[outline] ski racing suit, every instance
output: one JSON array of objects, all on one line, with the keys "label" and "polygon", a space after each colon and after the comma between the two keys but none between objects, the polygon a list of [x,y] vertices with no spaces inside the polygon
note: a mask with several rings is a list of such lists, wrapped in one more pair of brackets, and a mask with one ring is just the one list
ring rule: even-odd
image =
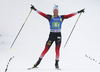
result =
[{"label": "ski racing suit", "polygon": [[50,47],[55,40],[56,48],[55,47],[56,56],[56,60],[59,60],[59,57],[60,53],[59,52],[61,44],[61,38],[62,40],[61,33],[61,26],[64,19],[67,19],[79,13],[77,12],[66,15],[63,15],[55,17],[53,16],[55,15],[52,15],[46,14],[38,10],[35,11],[40,14],[40,15],[44,17],[49,21],[50,27],[50,32],[49,37],[47,41],[44,49],[40,56],[40,58],[43,58],[46,53],[47,53],[50,48]]}]

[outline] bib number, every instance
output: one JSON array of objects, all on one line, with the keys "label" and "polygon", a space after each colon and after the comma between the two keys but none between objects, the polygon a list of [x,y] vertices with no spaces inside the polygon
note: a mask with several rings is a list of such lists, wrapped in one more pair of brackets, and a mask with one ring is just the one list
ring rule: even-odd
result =
[{"label": "bib number", "polygon": [[58,22],[53,22],[52,25],[52,27],[59,27],[60,25],[60,23]]}]

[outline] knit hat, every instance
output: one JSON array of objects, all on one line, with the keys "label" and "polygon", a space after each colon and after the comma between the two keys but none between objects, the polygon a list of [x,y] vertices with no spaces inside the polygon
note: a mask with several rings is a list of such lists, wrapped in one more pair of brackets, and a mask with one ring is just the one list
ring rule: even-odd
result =
[{"label": "knit hat", "polygon": [[53,8],[53,12],[54,10],[55,9],[59,10],[58,5],[55,5]]}]

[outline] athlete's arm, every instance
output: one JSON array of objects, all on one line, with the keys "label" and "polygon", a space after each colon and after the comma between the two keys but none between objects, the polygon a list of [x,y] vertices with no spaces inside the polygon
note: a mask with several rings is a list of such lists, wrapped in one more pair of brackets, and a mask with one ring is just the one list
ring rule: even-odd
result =
[{"label": "athlete's arm", "polygon": [[46,18],[48,18],[48,15],[38,10],[36,10],[37,13]]},{"label": "athlete's arm", "polygon": [[79,13],[80,13],[84,12],[82,13],[86,12],[84,10],[86,9],[81,9],[83,10],[80,10],[77,12],[66,15],[61,15],[62,18],[65,19],[72,17]]},{"label": "athlete's arm", "polygon": [[48,19],[48,21],[51,17],[51,15],[48,15],[38,10],[32,5],[31,4],[31,9],[35,11],[42,16]]},{"label": "athlete's arm", "polygon": [[61,15],[62,18],[65,19],[75,16],[77,13],[78,15],[78,12],[74,12],[76,13],[72,13],[67,15]]}]

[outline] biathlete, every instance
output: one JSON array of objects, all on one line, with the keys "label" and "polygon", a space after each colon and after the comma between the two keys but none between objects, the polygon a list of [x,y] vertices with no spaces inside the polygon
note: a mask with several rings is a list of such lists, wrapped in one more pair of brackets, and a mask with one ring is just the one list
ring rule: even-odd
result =
[{"label": "biathlete", "polygon": [[76,15],[76,14],[84,12],[84,9],[81,10],[74,13],[73,13],[66,15],[59,15],[61,16],[58,15],[59,9],[57,5],[55,5],[53,9],[53,11],[54,15],[52,15],[46,14],[38,10],[33,6],[31,6],[31,9],[35,11],[39,14],[44,17],[49,21],[50,27],[50,32],[49,37],[46,43],[45,47],[38,60],[34,65],[32,68],[33,68],[37,67],[40,63],[45,54],[47,53],[50,48],[50,47],[55,40],[56,47],[55,49],[56,55],[55,64],[55,68],[59,69],[59,63],[58,65],[59,60],[60,52],[59,54],[61,43],[61,38],[62,40],[61,33],[61,26],[64,19],[67,19]]}]

